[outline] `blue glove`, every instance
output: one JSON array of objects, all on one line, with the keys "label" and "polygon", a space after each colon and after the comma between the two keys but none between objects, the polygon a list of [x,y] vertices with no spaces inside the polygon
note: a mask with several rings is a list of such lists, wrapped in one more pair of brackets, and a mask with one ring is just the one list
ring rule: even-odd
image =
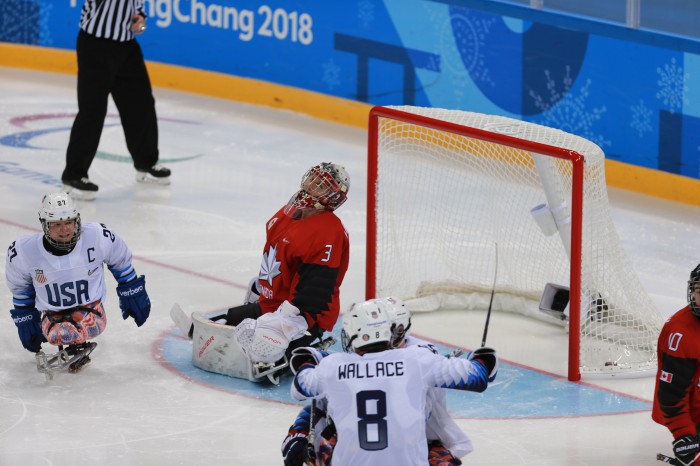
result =
[{"label": "blue glove", "polygon": [[36,353],[41,350],[41,343],[47,341],[41,329],[41,313],[35,308],[27,309],[12,309],[10,312],[14,322],[18,329],[19,337],[22,343],[23,347],[32,352]]},{"label": "blue glove", "polygon": [[129,316],[133,318],[139,327],[144,324],[150,314],[151,304],[145,286],[145,277],[141,276],[129,282],[121,284],[117,286],[117,293],[119,298],[122,315],[125,321]]}]

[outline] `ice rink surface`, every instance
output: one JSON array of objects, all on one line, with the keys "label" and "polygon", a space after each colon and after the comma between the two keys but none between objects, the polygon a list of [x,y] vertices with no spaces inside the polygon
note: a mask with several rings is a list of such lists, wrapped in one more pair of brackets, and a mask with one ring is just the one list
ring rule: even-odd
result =
[{"label": "ice rink surface", "polygon": [[[343,308],[364,297],[366,134],[361,130],[319,121],[292,112],[272,110],[190,94],[155,89],[160,132],[161,161],[173,170],[171,187],[137,185],[114,106],[110,111],[90,178],[101,187],[96,202],[79,202],[83,222],[101,221],[123,236],[131,247],[137,272],[145,275],[153,310],[143,328],[121,318],[115,291],[110,292],[105,303],[109,321],[89,364],[79,375],[59,374],[50,382],[36,371],[33,355],[22,348],[8,311],[12,301],[2,273],[0,298],[5,314],[0,319],[0,466],[193,465],[216,464],[249,465],[282,465],[279,447],[300,406],[283,389],[237,381],[212,380],[189,364],[189,345],[172,323],[167,312],[177,302],[187,311],[214,312],[240,303],[249,278],[257,273],[264,239],[264,223],[296,190],[303,171],[321,161],[344,163],[353,181],[348,202],[337,212],[351,235],[351,263],[340,294]],[[482,395],[459,393],[449,402],[458,423],[472,439],[476,450],[464,459],[466,465],[654,465],[657,451],[670,454],[671,434],[650,419],[654,379],[591,379],[578,384],[566,382],[566,335],[561,328],[509,314],[493,314],[487,343],[497,349],[504,365],[496,384]],[[43,194],[59,189],[69,131],[76,111],[75,77],[0,67],[0,244],[8,245],[17,237],[40,230],[37,212]],[[610,188],[613,217],[621,242],[642,282],[664,316],[685,306],[688,273],[700,262],[700,209]],[[413,332],[449,347],[475,348],[480,343],[484,325],[484,312],[450,312],[413,315]],[[107,273],[108,288],[115,289],[114,279]]]}]

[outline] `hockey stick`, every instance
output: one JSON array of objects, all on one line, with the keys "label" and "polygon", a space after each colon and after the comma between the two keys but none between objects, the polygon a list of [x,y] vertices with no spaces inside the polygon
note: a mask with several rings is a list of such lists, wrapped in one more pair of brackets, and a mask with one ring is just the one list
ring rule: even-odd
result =
[{"label": "hockey stick", "polygon": [[494,243],[495,247],[495,267],[493,283],[491,293],[490,300],[488,308],[483,336],[482,338],[481,347],[485,346],[489,326],[492,307],[495,291],[497,278],[498,260],[498,250],[497,243]]},{"label": "hockey stick", "polygon": [[191,331],[192,327],[192,321],[191,317],[186,314],[182,309],[178,303],[174,303],[170,311],[170,316],[173,321],[180,330],[187,336],[192,337]]},{"label": "hockey stick", "polygon": [[[481,347],[485,347],[486,341],[489,326],[492,307],[494,297],[497,278],[498,258],[498,254],[497,243],[493,243],[495,244],[495,267],[494,276],[491,293],[490,300],[487,312],[486,320],[480,348]],[[449,357],[458,357],[465,353],[460,349],[454,349],[449,355]]]},{"label": "hockey stick", "polygon": [[310,418],[308,441],[306,453],[305,458],[305,463],[309,466],[316,466],[315,456],[316,458],[315,445],[315,434],[316,412],[317,403],[316,399],[312,399],[311,403]]},{"label": "hockey stick", "polygon": [[671,457],[661,453],[658,453],[656,459],[661,462],[677,466],[683,466],[683,465],[680,461],[673,457]]}]

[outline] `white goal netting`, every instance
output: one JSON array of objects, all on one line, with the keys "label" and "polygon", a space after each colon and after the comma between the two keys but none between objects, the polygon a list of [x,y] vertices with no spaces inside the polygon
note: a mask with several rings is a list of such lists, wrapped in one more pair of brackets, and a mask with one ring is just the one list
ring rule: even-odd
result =
[{"label": "white goal netting", "polygon": [[[445,309],[487,309],[496,275],[493,309],[516,312],[568,325],[556,312],[545,313],[539,310],[544,288],[549,283],[568,289],[571,273],[580,276],[580,335],[570,335],[580,341],[580,372],[617,375],[653,372],[656,368],[656,342],[663,320],[641,285],[621,246],[610,215],[605,179],[604,154],[598,146],[585,139],[555,129],[503,117],[450,110],[404,106],[385,108],[406,113],[397,118],[383,115],[377,121],[376,153],[370,146],[370,166],[376,162],[376,180],[370,171],[370,187],[376,187],[376,201],[368,213],[376,224],[376,238],[368,238],[368,245],[375,248],[376,296],[396,295],[406,300],[413,311]],[[570,258],[572,235],[572,161],[523,149],[519,141],[528,141],[566,149],[584,156],[580,267],[572,268]],[[443,126],[410,121],[413,114],[444,122]],[[478,138],[457,134],[454,128],[476,128]],[[484,141],[502,138],[509,141],[489,142]]]}]

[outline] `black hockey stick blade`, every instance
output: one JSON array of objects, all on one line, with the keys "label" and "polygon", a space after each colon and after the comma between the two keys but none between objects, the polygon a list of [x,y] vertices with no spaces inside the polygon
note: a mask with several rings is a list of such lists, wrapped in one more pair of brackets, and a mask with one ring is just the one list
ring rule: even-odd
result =
[{"label": "black hockey stick blade", "polygon": [[673,457],[671,457],[661,453],[658,453],[656,459],[659,461],[676,466],[684,466],[680,461]]}]

